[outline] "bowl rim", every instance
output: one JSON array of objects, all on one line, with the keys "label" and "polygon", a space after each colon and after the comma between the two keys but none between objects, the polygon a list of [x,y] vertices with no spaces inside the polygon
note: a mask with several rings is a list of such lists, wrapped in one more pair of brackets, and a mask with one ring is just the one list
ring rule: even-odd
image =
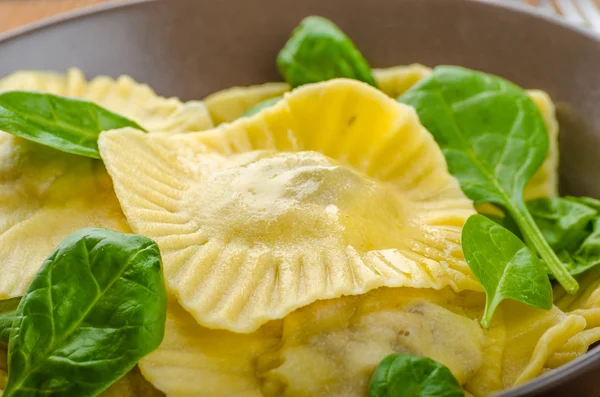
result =
[{"label": "bowl rim", "polygon": [[[0,46],[14,39],[61,24],[107,12],[117,12],[123,9],[142,7],[146,5],[165,0],[117,0],[83,7],[63,13],[45,18],[5,32],[0,33]],[[600,362],[600,346],[596,346],[592,351],[575,359],[570,362],[517,386],[502,391],[497,397],[522,397],[531,393],[537,394],[550,391],[555,387],[566,383],[576,377],[590,364]],[[476,7],[485,7],[517,13],[525,14],[531,17],[573,32],[597,42],[600,46],[600,33],[576,24],[569,22],[557,15],[551,14],[526,4],[503,0],[443,0],[449,2],[457,2],[470,3]]]}]

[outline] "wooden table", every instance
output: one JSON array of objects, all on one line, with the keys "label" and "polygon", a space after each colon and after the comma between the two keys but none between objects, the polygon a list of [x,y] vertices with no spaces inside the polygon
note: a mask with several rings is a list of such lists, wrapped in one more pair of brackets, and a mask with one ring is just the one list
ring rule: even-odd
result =
[{"label": "wooden table", "polygon": [[[117,1],[115,0],[0,0],[0,33],[25,24],[44,18],[75,9],[109,1]],[[531,4],[537,4],[542,0],[526,0]],[[595,0],[599,6],[600,6],[600,0]]]},{"label": "wooden table", "polygon": [[106,2],[109,0],[0,0],[0,33],[31,22],[67,11],[100,3]]}]

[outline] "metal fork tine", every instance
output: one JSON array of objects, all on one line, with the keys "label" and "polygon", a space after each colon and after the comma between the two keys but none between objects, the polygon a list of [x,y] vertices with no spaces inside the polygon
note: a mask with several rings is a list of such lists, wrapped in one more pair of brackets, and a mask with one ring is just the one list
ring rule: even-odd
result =
[{"label": "metal fork tine", "polygon": [[594,0],[580,0],[575,3],[579,8],[580,12],[587,21],[592,28],[600,32],[600,11],[596,5]]},{"label": "metal fork tine", "polygon": [[567,20],[578,24],[582,24],[586,23],[586,20],[582,18],[578,10],[573,3],[569,0],[556,0],[555,2],[560,11]]}]

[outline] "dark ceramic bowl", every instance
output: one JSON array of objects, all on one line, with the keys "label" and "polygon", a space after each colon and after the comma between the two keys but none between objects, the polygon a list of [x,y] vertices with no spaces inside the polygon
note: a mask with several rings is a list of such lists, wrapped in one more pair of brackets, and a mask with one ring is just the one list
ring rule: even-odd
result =
[{"label": "dark ceramic bowl", "polygon": [[[280,79],[275,67],[275,57],[294,27],[305,15],[318,14],[334,20],[356,43],[373,66],[381,67],[419,62],[427,65],[458,64],[504,76],[527,88],[545,89],[558,104],[561,127],[561,189],[563,193],[600,197],[598,174],[600,170],[600,37],[527,9],[469,1],[451,0],[181,0],[176,1],[136,1],[93,8],[37,24],[0,36],[0,76],[22,69],[48,69],[62,71],[71,66],[80,67],[89,77],[99,74],[117,75],[127,74],[154,87],[160,94],[188,99],[197,99],[217,90],[235,85],[247,85]],[[600,346],[584,356],[517,389],[502,393],[503,397],[539,396],[584,397],[600,397]]]}]

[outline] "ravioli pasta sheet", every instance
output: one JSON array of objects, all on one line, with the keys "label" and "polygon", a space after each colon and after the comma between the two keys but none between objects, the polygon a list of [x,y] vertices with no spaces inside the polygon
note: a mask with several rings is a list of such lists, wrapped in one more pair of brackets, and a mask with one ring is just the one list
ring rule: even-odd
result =
[{"label": "ravioli pasta sheet", "polygon": [[81,71],[73,68],[68,71],[65,75],[51,72],[21,71],[10,75],[0,80],[0,91],[17,90],[32,90],[45,92],[88,100],[135,121],[146,129],[153,131],[178,132],[200,131],[213,127],[212,120],[204,103],[200,101],[194,101],[183,103],[178,98],[166,98],[158,96],[148,85],[138,83],[128,76],[122,76],[115,80],[107,76],[99,76],[87,81]]},{"label": "ravioli pasta sheet", "polygon": [[[113,190],[112,183],[101,161],[61,152],[8,134],[0,131],[0,255],[3,259],[0,265],[0,299],[22,295],[43,262],[56,245],[72,232],[84,227],[96,226],[127,232],[129,229]],[[44,72],[18,72],[0,80],[0,91],[25,89],[41,91],[87,99],[134,119],[146,128],[170,132],[184,132],[212,127],[212,122],[204,105],[200,101],[184,104],[178,100],[158,97],[148,86],[139,84],[125,76],[115,80],[105,77],[99,77],[87,82],[80,71],[72,69],[66,75]]]},{"label": "ravioli pasta sheet", "polygon": [[148,134],[126,129],[103,133],[99,142],[101,155],[114,182],[117,194],[133,231],[154,239],[162,250],[167,287],[202,326],[250,333],[269,320],[278,319],[317,300],[362,293],[383,286],[407,286],[425,288],[481,289],[464,260],[460,247],[460,229],[474,208],[448,172],[443,155],[427,131],[419,123],[414,110],[391,99],[375,89],[352,80],[339,80],[300,87],[269,111],[205,133],[180,135]]},{"label": "ravioli pasta sheet", "polygon": [[281,326],[278,322],[268,324],[251,334],[239,334],[223,330],[213,330],[200,326],[190,314],[186,311],[173,299],[168,307],[165,337],[160,347],[140,361],[139,365],[144,375],[151,383],[170,397],[219,396],[262,397],[260,382],[256,375],[256,360],[262,354],[277,346],[280,340]]},{"label": "ravioli pasta sheet", "polygon": [[456,295],[449,290],[439,291],[428,289],[388,289],[384,288],[362,295],[317,302],[292,313],[284,319],[270,322],[251,334],[241,334],[220,330],[209,330],[197,324],[193,317],[173,301],[169,306],[166,336],[160,348],[142,360],[139,365],[145,376],[157,387],[171,397],[192,396],[214,397],[219,396],[332,396],[357,397],[365,395],[370,376],[381,359],[393,352],[406,352],[430,356],[449,366],[462,383],[476,372],[482,361],[481,351],[482,333],[476,321],[465,316],[461,308],[455,305]]},{"label": "ravioli pasta sheet", "polygon": [[[549,151],[545,161],[538,171],[532,178],[525,191],[524,195],[527,200],[539,197],[552,197],[558,195],[558,165],[559,161],[558,140],[558,124],[555,113],[555,107],[550,98],[545,92],[538,90],[529,90],[528,94],[540,111],[544,119],[549,137]],[[280,96],[290,89],[289,85],[282,83],[266,83],[266,84],[247,87],[236,87],[220,91],[207,97],[205,101],[216,124],[234,121],[251,108],[264,100]],[[379,88],[390,97],[397,98],[425,77],[431,73],[431,68],[418,64],[398,66],[388,68],[374,69],[373,74]],[[484,212],[497,212],[491,206],[485,205],[478,209]]]}]

